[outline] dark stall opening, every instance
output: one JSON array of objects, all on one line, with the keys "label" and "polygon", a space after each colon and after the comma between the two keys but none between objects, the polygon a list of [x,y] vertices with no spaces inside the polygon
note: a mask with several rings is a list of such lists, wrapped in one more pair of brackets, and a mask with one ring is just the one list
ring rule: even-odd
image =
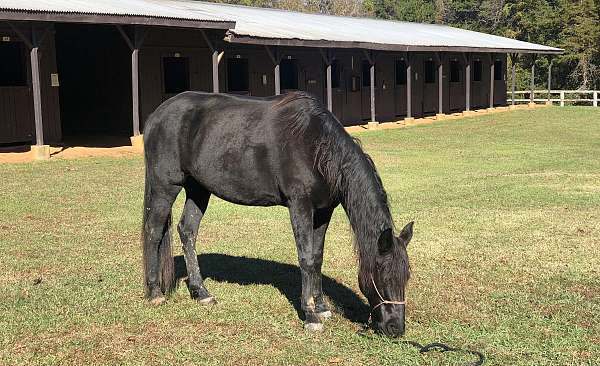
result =
[{"label": "dark stall opening", "polygon": [[126,138],[132,135],[131,51],[115,26],[106,25],[87,25],[57,24],[56,29],[56,38],[57,60],[60,84],[60,109],[63,134],[65,141],[74,140],[83,140],[87,144],[97,144],[101,146],[129,143]]}]

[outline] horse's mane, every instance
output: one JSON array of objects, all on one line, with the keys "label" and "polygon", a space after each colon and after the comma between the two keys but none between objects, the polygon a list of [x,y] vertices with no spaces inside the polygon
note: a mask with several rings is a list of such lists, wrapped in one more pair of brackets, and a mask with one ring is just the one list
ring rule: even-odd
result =
[{"label": "horse's mane", "polygon": [[[379,175],[370,156],[364,152],[359,140],[350,136],[333,114],[329,111],[312,95],[301,92],[292,92],[277,98],[274,107],[282,112],[280,118],[288,123],[288,139],[305,137],[314,144],[314,166],[322,175],[330,187],[331,195],[342,203],[349,218],[354,236],[354,247],[358,257],[361,273],[373,274],[379,236],[386,229],[394,229],[394,224],[390,212],[388,198]],[[408,272],[401,269],[401,260],[395,264],[390,263],[389,272],[399,271],[403,278],[408,276]],[[285,108],[291,105],[295,108]]]}]

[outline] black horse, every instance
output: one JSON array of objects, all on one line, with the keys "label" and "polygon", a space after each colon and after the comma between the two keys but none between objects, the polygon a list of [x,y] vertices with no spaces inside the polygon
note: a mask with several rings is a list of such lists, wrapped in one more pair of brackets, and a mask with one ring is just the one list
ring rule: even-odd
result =
[{"label": "black horse", "polygon": [[188,286],[192,297],[202,304],[211,304],[216,301],[204,286],[195,250],[195,244],[200,222],[206,211],[211,194],[233,203],[255,206],[288,206],[297,249],[302,281],[301,306],[305,314],[305,327],[310,330],[322,330],[322,320],[331,315],[323,295],[321,271],[325,233],[335,207],[341,204],[348,216],[355,238],[355,248],[359,262],[358,278],[360,289],[369,301],[373,326],[388,335],[397,336],[404,334],[405,287],[409,277],[409,266],[406,248],[412,236],[412,221],[396,237],[385,190],[373,163],[360,146],[344,129],[340,122],[311,95],[299,92],[266,98],[246,97],[186,91],[164,102],[147,120],[144,133],[145,164],[146,168],[142,240],[146,295],[152,304],[160,304],[174,287],[173,257],[171,251],[171,207],[183,187],[186,192],[186,201],[178,229],[182,243],[188,275]]}]

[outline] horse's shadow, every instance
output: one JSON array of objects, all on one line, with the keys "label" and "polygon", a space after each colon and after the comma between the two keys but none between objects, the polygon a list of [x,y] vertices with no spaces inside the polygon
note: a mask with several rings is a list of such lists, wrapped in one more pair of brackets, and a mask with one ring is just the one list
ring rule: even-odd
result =
[{"label": "horse's shadow", "polygon": [[[223,254],[203,254],[198,256],[203,277],[218,281],[234,283],[241,285],[250,285],[257,284],[274,286],[283,294],[294,307],[300,319],[305,318],[300,306],[301,286],[301,278],[299,268],[293,265],[262,259],[232,256]],[[330,298],[330,303],[338,313],[355,323],[363,323],[368,319],[369,308],[361,298],[352,290],[343,284],[327,276],[323,276],[323,292]],[[188,276],[183,256],[175,256],[175,263],[176,276],[179,280]]]}]

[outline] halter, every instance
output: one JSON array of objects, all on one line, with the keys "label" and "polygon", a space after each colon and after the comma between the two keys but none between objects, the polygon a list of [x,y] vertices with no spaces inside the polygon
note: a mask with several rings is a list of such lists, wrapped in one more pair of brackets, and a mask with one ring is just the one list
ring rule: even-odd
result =
[{"label": "halter", "polygon": [[372,314],[374,310],[382,305],[386,304],[399,305],[405,305],[407,301],[401,301],[385,300],[379,291],[375,283],[373,276],[371,274],[371,281],[379,298],[382,301],[376,305],[372,308],[369,316],[368,323],[371,323],[372,318]]}]

